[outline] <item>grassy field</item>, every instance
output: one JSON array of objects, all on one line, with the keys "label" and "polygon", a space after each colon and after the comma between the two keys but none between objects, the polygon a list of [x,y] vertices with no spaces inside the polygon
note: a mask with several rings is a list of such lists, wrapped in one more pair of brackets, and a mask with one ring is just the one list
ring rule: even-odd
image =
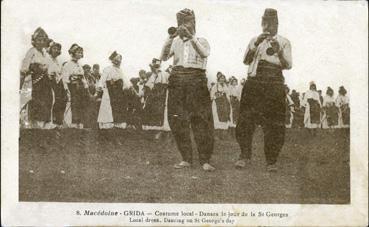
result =
[{"label": "grassy field", "polygon": [[318,131],[317,136],[312,136],[304,129],[291,129],[287,131],[286,142],[278,162],[279,171],[275,173],[268,173],[265,168],[262,131],[258,129],[254,138],[254,151],[251,165],[241,171],[233,168],[240,151],[235,139],[230,137],[222,140],[216,139],[212,162],[217,169],[215,172],[208,173],[201,170],[196,158],[194,167],[187,170],[176,170],[171,166],[180,160],[180,155],[169,133],[159,140],[154,139],[154,132],[140,132],[116,129],[108,130],[84,130],[70,129],[45,131],[34,129],[20,131],[19,168],[19,201],[96,202],[203,203],[290,203],[313,204],[345,204],[350,202],[349,134],[349,130],[341,129],[332,131],[326,130]]}]

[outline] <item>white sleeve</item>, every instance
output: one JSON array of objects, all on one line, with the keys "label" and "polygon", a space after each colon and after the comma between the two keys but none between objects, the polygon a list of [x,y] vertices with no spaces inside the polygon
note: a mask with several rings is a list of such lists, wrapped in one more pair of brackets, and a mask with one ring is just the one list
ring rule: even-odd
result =
[{"label": "white sleeve", "polygon": [[68,67],[70,65],[67,63],[62,67],[61,72],[61,76],[63,83],[65,89],[67,90],[68,88],[67,84],[70,82],[69,77],[70,75]]},{"label": "white sleeve", "polygon": [[292,67],[292,61],[291,46],[290,41],[287,40],[285,44],[282,48],[283,50],[282,55],[283,53],[283,58],[284,58],[286,62],[285,69],[291,69]]},{"label": "white sleeve", "polygon": [[167,60],[171,57],[172,57],[174,53],[173,50],[172,45],[173,47],[173,40],[174,39],[168,38],[165,43],[162,49],[160,57],[160,60],[166,61]]},{"label": "white sleeve", "polygon": [[29,49],[31,50],[28,50],[23,60],[22,61],[21,67],[20,71],[23,73],[27,74],[29,71],[29,67],[32,62],[33,56],[34,58],[34,53],[33,49]]},{"label": "white sleeve", "polygon": [[252,55],[248,56],[250,52],[255,52],[257,48],[255,45],[255,43],[257,39],[258,38],[253,38],[253,40],[252,38],[247,46],[245,53],[244,52],[243,63],[246,65],[250,65],[253,59],[253,58],[249,57]]},{"label": "white sleeve", "polygon": [[108,68],[105,68],[102,73],[101,77],[98,83],[98,87],[101,88],[103,88],[105,85],[109,72]]},{"label": "white sleeve", "polygon": [[290,106],[294,105],[294,103],[290,96],[291,95],[287,95],[288,105]]},{"label": "white sleeve", "polygon": [[217,89],[216,88],[217,84],[216,84],[211,88],[210,93],[211,100],[214,100],[215,98],[215,94]]},{"label": "white sleeve", "polygon": [[126,76],[126,74],[125,76],[123,72],[122,74],[123,85],[123,89],[127,89],[131,86],[130,82]]},{"label": "white sleeve", "polygon": [[151,89],[153,89],[155,81],[157,75],[153,73],[149,78],[146,83],[145,85]]}]

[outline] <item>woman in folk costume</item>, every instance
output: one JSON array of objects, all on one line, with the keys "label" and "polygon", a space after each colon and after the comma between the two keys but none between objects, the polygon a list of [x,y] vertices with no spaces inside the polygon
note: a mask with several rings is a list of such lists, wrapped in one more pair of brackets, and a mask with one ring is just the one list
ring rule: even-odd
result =
[{"label": "woman in folk costume", "polygon": [[99,112],[98,117],[99,128],[103,129],[115,127],[120,128],[126,128],[127,112],[127,101],[123,90],[128,87],[128,82],[125,77],[120,67],[122,60],[122,56],[115,51],[110,55],[109,59],[112,63],[112,65],[107,67],[103,70],[101,78],[98,85],[98,91],[102,93],[102,98]]},{"label": "woman in folk costume", "polygon": [[323,99],[323,109],[322,124],[322,128],[326,128],[325,129],[329,128],[333,128],[337,127],[338,123],[338,111],[339,111],[336,105],[334,96],[334,92],[332,88],[328,87],[326,92],[326,96]]},{"label": "woman in folk costume", "polygon": [[349,97],[347,96],[347,92],[345,88],[342,85],[339,89],[339,94],[336,100],[336,104],[339,109],[339,127],[342,128],[348,128],[350,124],[350,114]]},{"label": "woman in folk costume", "polygon": [[[303,104],[305,108],[304,123],[306,128],[313,129],[320,128],[320,116],[321,106],[319,93],[317,92],[315,83],[314,82],[310,82],[310,88],[305,94],[303,100]],[[315,130],[310,131],[314,134]]]},{"label": "woman in folk costume", "polygon": [[290,91],[287,85],[285,86],[286,96],[286,104],[287,102],[286,109],[286,123],[285,121],[286,128],[291,128],[294,116],[294,103],[290,95],[289,96],[289,91]]},{"label": "woman in folk costume", "polygon": [[70,108],[72,117],[70,127],[75,128],[80,128],[80,129],[84,127],[83,123],[85,116],[86,109],[88,100],[88,85],[86,80],[84,77],[84,72],[82,67],[78,62],[83,56],[83,48],[77,44],[73,44],[68,51],[71,57],[70,61],[66,62],[62,68],[62,75],[64,86],[67,92],[70,102]]},{"label": "woman in folk costume", "polygon": [[97,96],[95,96],[96,92],[96,85],[97,81],[95,76],[92,75],[91,68],[88,64],[86,64],[82,67],[84,71],[84,77],[86,80],[88,87],[87,92],[88,90],[88,99],[86,105],[86,110],[85,117],[83,122],[84,126],[84,128],[96,128],[98,127],[97,123],[97,119],[100,106],[100,103]]},{"label": "woman in folk costume", "polygon": [[93,95],[96,93],[96,79],[92,74],[91,70],[91,66],[87,64],[86,64],[82,67],[84,71],[84,76],[86,80],[88,85],[88,89],[90,94]]},{"label": "woman in folk costume", "polygon": [[51,122],[51,112],[53,99],[52,94],[51,82],[48,76],[48,64],[49,62],[47,53],[45,48],[49,46],[50,41],[47,34],[43,29],[38,27],[32,36],[32,43],[33,47],[29,50],[23,60],[20,72],[21,79],[20,82],[20,87],[22,89],[25,78],[29,75],[31,75],[32,83],[32,88],[31,99],[28,103],[28,117],[31,122],[33,127],[38,128],[47,128],[47,123]]},{"label": "woman in folk costume", "polygon": [[52,110],[52,114],[53,126],[60,128],[63,126],[65,109],[66,109],[67,97],[62,78],[61,69],[61,65],[57,57],[61,54],[61,44],[55,42],[51,42],[48,51],[50,57],[49,60],[48,73],[50,78],[54,96],[54,100]]},{"label": "woman in folk costume", "polygon": [[233,75],[229,80],[230,103],[231,105],[231,120],[230,127],[234,128],[236,126],[239,115],[240,102],[241,92],[242,90],[238,84],[238,81]]},{"label": "woman in folk costume", "polygon": [[293,114],[292,127],[295,128],[303,128],[304,126],[304,111],[301,106],[301,96],[299,92],[296,92],[296,90],[292,90],[291,96],[290,96],[294,105],[293,106],[294,111]]},{"label": "woman in folk costume", "polygon": [[[160,70],[160,60],[154,58],[152,61],[152,64],[150,64],[151,71],[151,75],[148,80],[146,84],[147,90],[147,96],[144,107],[145,115],[144,129],[148,130],[162,130],[169,131],[169,124],[164,123],[168,120],[165,118],[166,112],[168,80],[169,74]],[[160,137],[161,131],[154,137],[157,139]]]},{"label": "woman in folk costume", "polygon": [[127,127],[134,127],[132,128],[141,130],[142,128],[142,116],[143,108],[142,110],[143,105],[142,98],[144,97],[143,90],[140,90],[139,84],[140,78],[130,78],[131,86],[129,89],[128,96],[128,110],[127,123]]},{"label": "woman in folk costume", "polygon": [[230,92],[228,87],[225,82],[226,82],[226,78],[225,75],[218,71],[217,76],[217,82],[212,88],[210,92],[210,96],[213,101],[212,102],[212,107],[214,123],[214,128],[217,129],[223,129],[225,130],[229,128],[230,122],[231,111],[230,102]]},{"label": "woman in folk costume", "polygon": [[94,64],[92,68],[92,72],[91,74],[95,81],[95,85],[98,81],[98,79],[99,81],[101,77],[100,70],[100,65],[98,64]]},{"label": "woman in folk costume", "polygon": [[147,74],[145,70],[140,70],[139,73],[139,80],[137,84],[138,88],[138,91],[141,98],[140,100],[142,104],[142,106],[145,102],[148,91],[147,90],[149,89],[146,85],[148,78]]}]

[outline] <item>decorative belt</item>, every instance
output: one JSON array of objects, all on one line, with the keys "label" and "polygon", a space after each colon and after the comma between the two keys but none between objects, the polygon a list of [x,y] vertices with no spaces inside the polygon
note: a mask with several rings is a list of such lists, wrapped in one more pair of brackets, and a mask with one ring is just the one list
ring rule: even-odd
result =
[{"label": "decorative belt", "polygon": [[38,77],[34,79],[32,77],[32,84],[36,84],[41,81],[44,77],[45,76],[47,75],[45,74],[33,74],[34,76],[39,75]]},{"label": "decorative belt", "polygon": [[117,79],[119,80],[110,80],[106,81],[107,86],[119,85],[123,85],[123,80],[121,79]]},{"label": "decorative belt", "polygon": [[83,75],[72,75],[68,77],[70,78],[69,79],[71,83],[81,83],[82,81]]},{"label": "decorative belt", "polygon": [[284,79],[281,66],[262,60],[258,62],[258,65],[256,75],[255,77],[248,77],[248,79],[255,80],[260,82],[264,82],[271,83],[269,82],[276,83],[284,83]]},{"label": "decorative belt", "polygon": [[264,60],[260,60],[258,63],[258,69],[273,70],[278,71],[282,71],[281,65],[280,67],[279,65],[272,63],[268,62]]},{"label": "decorative belt", "polygon": [[201,74],[206,72],[206,70],[205,69],[195,68],[186,68],[182,66],[174,66],[171,73],[174,74],[188,74],[190,75],[199,73]]}]

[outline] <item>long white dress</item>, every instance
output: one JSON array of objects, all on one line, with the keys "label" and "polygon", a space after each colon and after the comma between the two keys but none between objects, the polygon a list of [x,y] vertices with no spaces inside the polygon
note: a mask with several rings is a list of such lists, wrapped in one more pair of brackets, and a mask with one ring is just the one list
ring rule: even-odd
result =
[{"label": "long white dress", "polygon": [[98,121],[99,127],[101,129],[106,129],[115,127],[122,128],[126,128],[126,124],[125,122],[121,123],[114,123],[113,118],[112,109],[111,107],[109,93],[107,88],[106,81],[113,80],[117,80],[122,79],[123,83],[123,89],[128,88],[129,84],[121,69],[117,67],[112,65],[107,67],[103,69],[102,75],[97,85],[98,88],[103,90],[103,93],[102,97],[97,121]]},{"label": "long white dress", "polygon": [[[219,119],[217,108],[217,105],[215,100],[216,98],[216,92],[225,93],[227,99],[230,106],[230,92],[228,86],[224,84],[225,85],[221,85],[218,83],[212,87],[210,91],[210,95],[212,102],[212,110],[213,114],[214,128],[217,129],[221,129],[225,130],[229,128],[231,122],[230,120],[226,122],[221,122]],[[230,112],[230,118],[232,115],[230,110]]]},{"label": "long white dress", "polygon": [[341,106],[345,105],[346,104],[350,105],[349,104],[349,97],[347,95],[343,96],[344,95],[338,95],[336,100],[336,104],[339,109],[339,113],[338,126],[340,128],[348,128],[350,127],[349,124],[344,124],[342,116]]},{"label": "long white dress", "polygon": [[[328,107],[330,105],[335,104],[335,100],[334,96],[331,96],[327,95],[323,97],[323,102],[322,106],[324,107]],[[334,128],[339,127],[337,126],[329,126],[328,123],[327,116],[328,118],[326,111],[323,112],[322,121],[322,127],[323,129]]]},{"label": "long white dress", "polygon": [[[242,86],[240,85],[231,85],[230,84],[229,89],[230,96],[234,96],[237,97],[238,101],[240,101],[241,97],[242,90]],[[234,123],[233,114],[234,116],[233,112],[234,110],[235,109],[231,108],[230,117],[231,120],[230,121],[229,127],[236,127],[236,124]]]},{"label": "long white dress", "polygon": [[290,116],[288,120],[290,121],[286,122],[286,128],[290,128],[292,127],[292,123],[294,118],[294,107],[293,109],[294,103],[290,95],[288,93],[286,96],[287,106],[287,110],[285,111],[289,111]]},{"label": "long white dress", "polygon": [[319,124],[315,123],[311,123],[310,110],[310,106],[308,102],[308,99],[312,99],[316,100],[319,104],[321,107],[320,97],[318,92],[317,91],[309,90],[305,93],[302,103],[302,107],[303,105],[305,108],[304,120],[304,124],[306,128],[320,128],[320,122]]}]

